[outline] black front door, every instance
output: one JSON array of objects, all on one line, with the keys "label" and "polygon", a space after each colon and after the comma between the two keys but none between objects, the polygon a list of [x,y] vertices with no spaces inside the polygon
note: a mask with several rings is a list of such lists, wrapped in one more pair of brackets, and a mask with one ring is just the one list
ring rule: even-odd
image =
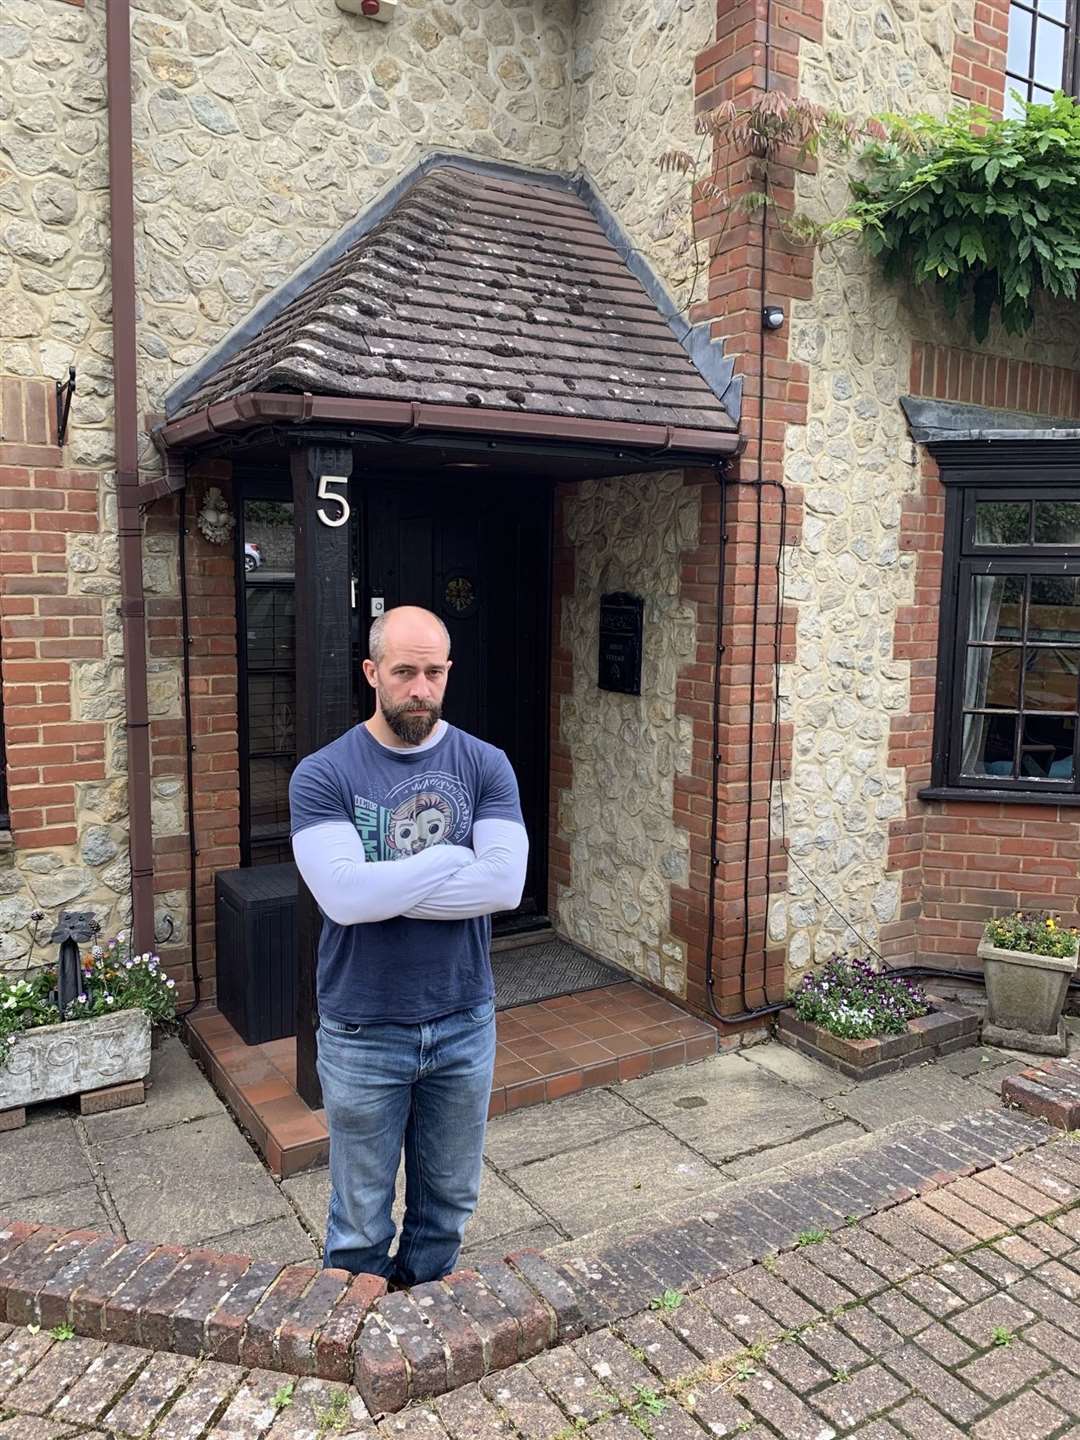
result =
[{"label": "black front door", "polygon": [[358,608],[368,624],[373,601],[387,608],[410,603],[431,609],[445,621],[451,637],[453,663],[444,708],[446,720],[506,751],[518,778],[524,817],[530,840],[530,861],[522,906],[503,925],[522,924],[546,911],[548,803],[548,722],[549,599],[551,490],[547,485],[510,479],[481,482],[455,479],[421,480],[366,477],[359,480],[364,557]]}]

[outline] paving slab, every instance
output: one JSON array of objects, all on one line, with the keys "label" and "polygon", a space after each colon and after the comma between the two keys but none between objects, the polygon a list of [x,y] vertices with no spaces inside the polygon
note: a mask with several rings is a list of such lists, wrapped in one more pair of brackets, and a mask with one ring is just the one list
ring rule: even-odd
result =
[{"label": "paving slab", "polygon": [[207,1239],[209,1245],[224,1252],[248,1255],[257,1260],[280,1260],[290,1262],[310,1261],[321,1258],[323,1229],[320,1233],[318,1243],[293,1215],[230,1231]]},{"label": "paving slab", "polygon": [[626,1084],[620,1089],[630,1103],[717,1164],[775,1145],[783,1144],[836,1122],[838,1114],[815,1096],[779,1081],[757,1064],[752,1064],[737,1054],[711,1058],[686,1070],[674,1068]]},{"label": "paving slab", "polygon": [[96,1147],[107,1176],[110,1192],[129,1238],[167,1243],[190,1244],[265,1220],[289,1215],[288,1203],[261,1162],[227,1114],[200,1119],[162,1131],[150,1131],[101,1143]]},{"label": "paving slab", "polygon": [[550,1224],[543,1224],[535,1227],[518,1230],[479,1242],[469,1243],[471,1227],[466,1230],[466,1239],[461,1252],[461,1264],[469,1266],[475,1266],[485,1261],[505,1259],[506,1255],[524,1249],[547,1251],[563,1242],[565,1237]]},{"label": "paving slab", "polygon": [[597,1089],[553,1103],[518,1111],[489,1121],[485,1145],[486,1158],[502,1170],[559,1154],[576,1151],[617,1134],[622,1134],[648,1123],[646,1117],[626,1103],[620,1090]]},{"label": "paving slab", "polygon": [[94,1183],[53,1192],[47,1195],[20,1198],[10,1206],[19,1220],[59,1226],[69,1225],[73,1228],[98,1230],[108,1232],[114,1229]]},{"label": "paving slab", "polygon": [[726,1162],[723,1168],[735,1178],[754,1176],[818,1154],[826,1148],[862,1138],[866,1132],[861,1126],[850,1120],[839,1120],[833,1124],[804,1137]]},{"label": "paving slab", "polygon": [[576,1164],[568,1164],[564,1157],[556,1156],[511,1170],[508,1176],[527,1198],[553,1218],[571,1236],[580,1236],[626,1216],[655,1210],[669,1201],[725,1184],[727,1176],[659,1126],[650,1126],[590,1146],[587,1156]]},{"label": "paving slab", "polygon": [[[60,1116],[35,1121],[31,1111],[27,1125],[19,1130],[0,1133],[0,1205],[75,1187],[93,1185],[93,1177],[82,1150],[73,1119]],[[21,1217],[22,1205],[16,1205],[11,1208]]]},{"label": "paving slab", "polygon": [[850,1089],[857,1083],[818,1061],[776,1041],[749,1047],[739,1052],[739,1057],[751,1064],[760,1066],[778,1079],[803,1089],[823,1099]]},{"label": "paving slab", "polygon": [[916,1116],[931,1121],[943,1121],[970,1114],[991,1106],[1000,1107],[1000,1099],[980,1085],[930,1064],[873,1080],[861,1082],[856,1088],[832,1099],[831,1104],[839,1111],[871,1130]]},{"label": "paving slab", "polygon": [[159,1129],[226,1112],[209,1082],[177,1036],[165,1036],[154,1046],[144,1104],[84,1118],[84,1124],[91,1143],[103,1142],[153,1129]]}]

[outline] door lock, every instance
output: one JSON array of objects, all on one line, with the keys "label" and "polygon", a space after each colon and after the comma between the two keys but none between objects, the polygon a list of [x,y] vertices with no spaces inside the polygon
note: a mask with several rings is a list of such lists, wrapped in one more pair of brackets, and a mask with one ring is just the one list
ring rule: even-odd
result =
[{"label": "door lock", "polygon": [[370,614],[371,618],[376,618],[382,616],[385,612],[385,597],[381,595],[372,595],[370,602]]}]

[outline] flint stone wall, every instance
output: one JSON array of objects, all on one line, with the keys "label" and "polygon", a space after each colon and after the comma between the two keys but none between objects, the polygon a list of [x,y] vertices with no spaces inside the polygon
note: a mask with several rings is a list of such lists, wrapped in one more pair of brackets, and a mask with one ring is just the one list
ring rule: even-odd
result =
[{"label": "flint stone wall", "polygon": [[[685,301],[690,264],[684,181],[663,182],[654,164],[663,149],[693,145],[692,82],[694,56],[711,39],[712,9],[686,0],[404,0],[389,26],[347,17],[328,0],[268,0],[256,10],[239,0],[139,0],[133,11],[134,149],[140,410],[158,409],[165,390],[273,288],[432,146],[571,172],[583,164],[640,249]],[[77,9],[48,0],[8,0],[0,17],[0,375],[57,377],[79,366],[64,462],[100,472],[99,533],[70,535],[66,559],[71,593],[100,599],[104,630],[102,658],[72,664],[73,718],[106,722],[108,783],[78,786],[79,846],[0,857],[0,969],[51,959],[47,945],[34,946],[33,909],[43,909],[39,940],[69,902],[93,911],[107,933],[129,925],[123,683],[113,445],[104,6]],[[145,584],[150,596],[176,595],[175,543],[167,534],[144,539]],[[182,713],[179,665],[164,659],[150,662],[150,715],[175,721]],[[182,835],[187,821],[177,781],[160,778],[152,793],[155,834]],[[169,910],[176,934],[185,927],[186,900],[178,894]],[[644,907],[658,918],[668,902],[645,886]],[[159,462],[144,437],[141,461],[148,472]],[[159,944],[171,934],[160,904]],[[116,853],[93,840],[104,828]]]},{"label": "flint stone wall", "polygon": [[[676,714],[675,685],[678,670],[695,659],[695,608],[679,600],[681,554],[697,544],[700,509],[699,490],[685,486],[681,472],[583,482],[564,503],[565,537],[575,550],[575,588],[562,602],[561,642],[573,655],[573,690],[561,699],[560,734],[572,754],[573,784],[559,796],[560,823],[571,849],[571,886],[560,887],[555,910],[560,931],[587,949],[675,993],[686,993],[685,950],[670,934],[670,884],[686,884],[690,838],[673,820],[674,776],[690,770],[692,722]],[[638,697],[599,690],[597,668],[600,594],[625,590],[644,597],[642,695]]]},{"label": "flint stone wall", "polygon": [[[898,400],[909,388],[912,342],[922,339],[974,348],[962,315],[950,320],[932,291],[909,292],[886,282],[866,252],[853,244],[832,246],[816,257],[812,298],[791,305],[790,350],[810,367],[809,422],[786,430],[785,479],[806,497],[802,544],[788,551],[784,597],[798,606],[797,656],[781,677],[781,714],[794,725],[792,778],[784,786],[786,833],[793,859],[786,892],[772,896],[769,918],[770,941],[787,949],[789,984],[797,981],[807,966],[843,948],[862,953],[897,915],[901,878],[888,867],[890,823],[906,814],[905,774],[886,763],[890,721],[910,708],[909,663],[893,658],[896,610],[914,599],[915,556],[900,549],[901,506],[921,488],[920,453],[911,440]],[[954,33],[971,34],[975,7],[966,0],[948,6],[928,0],[826,0],[824,45],[801,42],[800,87],[803,96],[857,118],[883,112],[948,111]],[[1047,311],[1028,335],[1019,339],[995,330],[984,347],[988,352],[1072,367],[1080,365],[1080,330]],[[798,177],[799,207],[823,220],[844,206],[851,161],[823,158],[816,174]],[[779,794],[773,794],[774,833],[781,834]]]}]

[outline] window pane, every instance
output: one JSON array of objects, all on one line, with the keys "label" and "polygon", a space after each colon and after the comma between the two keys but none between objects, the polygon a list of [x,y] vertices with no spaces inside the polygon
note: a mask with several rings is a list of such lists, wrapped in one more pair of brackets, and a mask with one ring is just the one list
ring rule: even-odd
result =
[{"label": "window pane", "polygon": [[294,764],[293,760],[255,759],[250,761],[250,816],[251,838],[253,842],[287,828],[289,819],[288,796],[288,780]]},{"label": "window pane", "polygon": [[1080,576],[1032,576],[1028,628],[1028,641],[1080,644]]},{"label": "window pane", "polygon": [[292,578],[294,567],[293,507],[291,503],[263,500],[247,500],[244,507],[245,570],[249,581],[256,583],[277,579]]},{"label": "window pane", "polygon": [[254,669],[276,666],[293,667],[295,651],[295,592],[291,585],[252,585],[247,588],[247,618],[248,666]]},{"label": "window pane", "polygon": [[1008,30],[1007,70],[1025,76],[1029,73],[1032,16],[1027,11],[1015,4],[1010,7]]},{"label": "window pane", "polygon": [[966,775],[1012,778],[1014,773],[1014,754],[1017,720],[1015,715],[969,715],[964,716],[963,744],[961,770]]},{"label": "window pane", "polygon": [[1066,0],[1036,0],[1035,7],[1041,15],[1056,19],[1064,23],[1066,19]]},{"label": "window pane", "polygon": [[976,510],[975,543],[981,545],[1019,545],[1028,543],[1029,506],[1027,502],[994,501],[977,503]]},{"label": "window pane", "polygon": [[275,751],[295,752],[295,684],[293,675],[253,675],[249,675],[248,694],[248,742],[250,752]]},{"label": "window pane", "polygon": [[1021,752],[1020,775],[1024,778],[1072,781],[1074,777],[1074,750],[1076,721],[1072,716],[1024,716]]},{"label": "window pane", "polygon": [[1038,20],[1036,24],[1036,34],[1034,80],[1052,90],[1062,86],[1064,73],[1064,49],[1065,31],[1062,27],[1047,20]]},{"label": "window pane", "polygon": [[1031,710],[1077,711],[1078,679],[1080,675],[1080,651],[1049,646],[1027,650],[1024,679],[1024,709]]},{"label": "window pane", "polygon": [[968,650],[964,697],[965,708],[996,709],[1019,709],[1020,648],[1016,647],[982,647],[970,646]]},{"label": "window pane", "polygon": [[1034,539],[1036,544],[1056,544],[1080,546],[1080,501],[1037,501],[1035,505],[1034,528]]},{"label": "window pane", "polygon": [[981,575],[973,577],[969,625],[969,641],[1018,640],[1022,639],[1024,580],[1023,576]]}]

